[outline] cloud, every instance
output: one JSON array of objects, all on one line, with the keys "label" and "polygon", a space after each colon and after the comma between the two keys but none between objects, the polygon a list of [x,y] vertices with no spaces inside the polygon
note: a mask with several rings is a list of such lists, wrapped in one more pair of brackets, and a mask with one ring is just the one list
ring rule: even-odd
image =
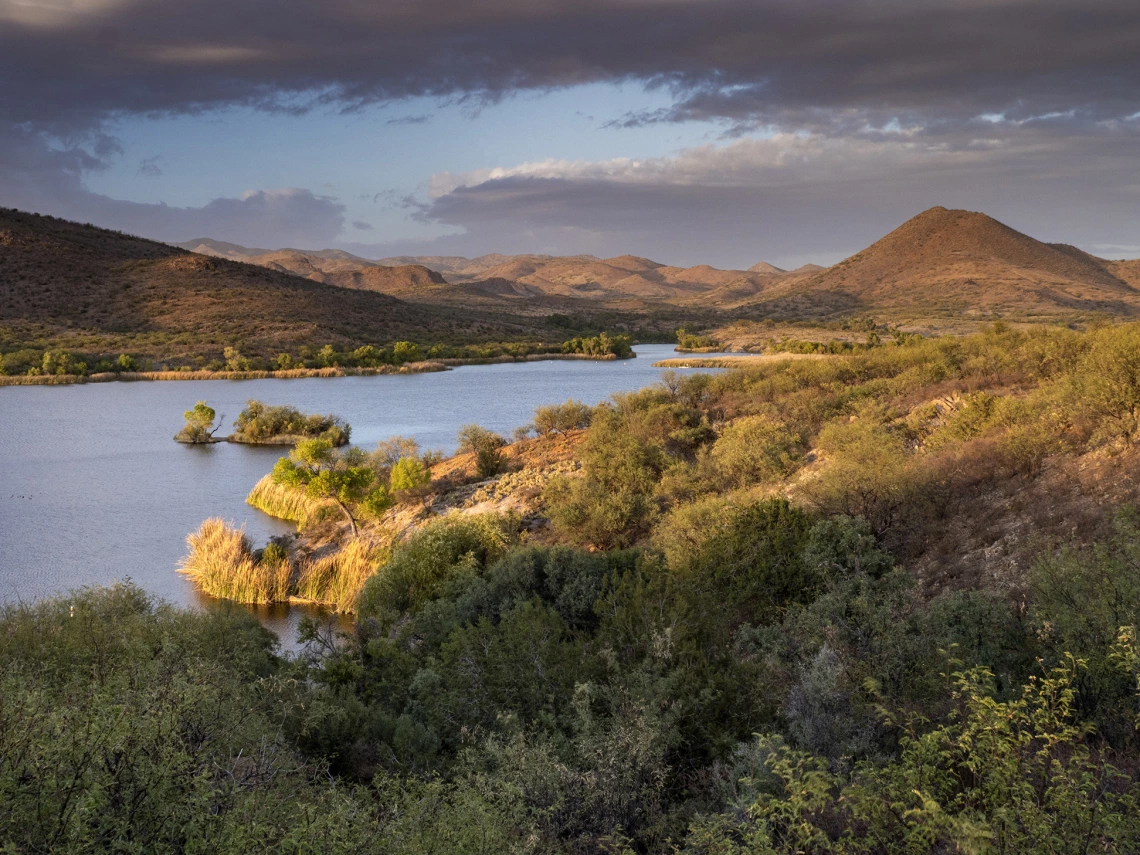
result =
[{"label": "cloud", "polygon": [[248,245],[297,245],[316,248],[332,243],[345,225],[345,208],[336,199],[295,188],[248,191],[236,197],[214,199],[202,207],[180,207],[123,201],[89,191],[82,184],[82,174],[105,166],[95,150],[107,150],[97,139],[69,148],[54,148],[46,138],[27,130],[0,130],[0,205],[63,215],[76,220],[167,241],[179,241],[206,236],[217,236]]},{"label": "cloud", "polygon": [[[461,232],[420,247],[430,252],[478,253],[491,246],[502,252],[590,253],[607,256],[630,252],[677,264],[711,263],[726,267],[745,267],[763,259],[786,267],[808,262],[831,263],[857,251],[925,208],[937,205],[985,210],[1042,239],[1082,244],[1094,251],[1108,238],[1123,245],[1135,236],[1136,194],[1129,189],[1140,133],[1125,126],[1097,135],[1079,131],[1063,135],[1026,124],[1006,139],[978,134],[931,134],[917,130],[840,139],[822,135],[785,134],[689,148],[668,157],[598,161],[547,161],[433,177],[417,218]],[[412,253],[414,246],[401,245],[400,253]]]},{"label": "cloud", "polygon": [[156,156],[142,160],[138,169],[138,174],[147,177],[159,177],[164,174],[158,162],[161,158],[160,156]]},{"label": "cloud", "polygon": [[[1134,0],[584,0],[568,4],[544,0],[393,0],[386,2],[282,0],[123,0],[0,1],[0,192],[6,200],[41,200],[41,209],[162,235],[209,233],[247,242],[320,244],[343,228],[345,210],[334,200],[305,191],[276,191],[185,209],[120,202],[86,192],[80,179],[115,155],[115,142],[101,131],[117,116],[192,114],[232,105],[299,114],[321,105],[354,112],[373,104],[429,95],[472,111],[511,94],[593,83],[637,84],[667,95],[666,107],[612,118],[615,126],[694,121],[718,122],[731,144],[688,150],[666,159],[584,162],[548,161],[432,179],[430,199],[395,201],[418,219],[466,233],[442,239],[483,251],[528,245],[612,248],[618,239],[690,260],[716,252],[744,263],[743,252],[786,241],[785,255],[811,244],[831,253],[857,247],[863,233],[919,205],[955,202],[1025,214],[1027,223],[1047,226],[1049,215],[1101,230],[1098,242],[1133,245],[1138,199],[1132,188],[1140,98],[1140,20]],[[408,115],[392,121],[415,124],[427,116]]]},{"label": "cloud", "polygon": [[355,0],[276,0],[270,14],[262,0],[106,0],[53,4],[0,0],[0,77],[6,81],[0,116],[56,128],[86,127],[113,114],[189,112],[233,104],[297,111],[317,103],[336,103],[349,109],[414,95],[494,99],[513,92],[601,82],[635,81],[673,93],[676,105],[654,116],[629,117],[632,121],[706,119],[816,127],[842,120],[885,122],[896,116],[969,118],[986,112],[1017,118],[1067,111],[1096,119],[1136,113],[1140,88],[1140,20],[1133,0],[796,0],[585,0],[573,3],[496,0],[475,4],[453,0],[360,3]]},{"label": "cloud", "polygon": [[363,231],[370,231],[374,228],[372,225],[366,222],[362,221],[353,221],[351,226],[355,229]]}]

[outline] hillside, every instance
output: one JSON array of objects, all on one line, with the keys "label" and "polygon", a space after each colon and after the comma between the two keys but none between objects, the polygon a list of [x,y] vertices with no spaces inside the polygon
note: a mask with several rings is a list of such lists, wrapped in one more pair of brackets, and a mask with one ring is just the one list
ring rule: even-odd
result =
[{"label": "hillside", "polygon": [[778,297],[786,305],[798,305],[800,312],[811,306],[848,311],[899,311],[922,315],[958,314],[977,317],[995,315],[1028,319],[1096,312],[1130,316],[1140,311],[1140,297],[1134,263],[1104,261],[1071,246],[1042,243],[980,213],[936,207],[916,216],[863,251],[803,281],[794,283]]},{"label": "hillside", "polygon": [[279,351],[329,343],[359,346],[403,339],[419,340],[518,334],[507,322],[409,304],[385,294],[333,286],[274,269],[191,253],[168,245],[86,225],[4,209],[0,211],[0,325],[3,347],[44,346],[107,352],[127,352],[159,358],[191,361],[219,355],[226,345],[238,345],[245,354],[273,356]]},{"label": "hillside", "polygon": [[371,262],[334,250],[327,250],[316,253],[285,249],[247,257],[246,262],[293,274],[317,282],[343,288],[367,290],[396,295],[428,286],[446,284],[442,275],[422,265],[416,264],[389,266]]}]

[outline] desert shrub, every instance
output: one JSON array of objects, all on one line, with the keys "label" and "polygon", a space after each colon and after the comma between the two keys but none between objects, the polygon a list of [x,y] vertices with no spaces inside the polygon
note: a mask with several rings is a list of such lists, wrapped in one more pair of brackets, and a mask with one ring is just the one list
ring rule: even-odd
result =
[{"label": "desert shrub", "polygon": [[456,513],[431,521],[413,532],[406,541],[396,546],[391,557],[364,586],[357,604],[357,612],[361,619],[375,618],[385,626],[404,612],[414,611],[438,595],[450,577],[476,572],[505,553],[516,537],[517,521],[497,514],[465,515]]},{"label": "desert shrub", "polygon": [[573,542],[588,543],[607,549],[631,546],[652,525],[658,509],[654,494],[658,478],[666,463],[665,451],[656,443],[643,441],[630,427],[630,420],[613,408],[606,407],[597,409],[583,447],[584,477],[551,479],[542,495],[550,517],[559,533]]},{"label": "desert shrub", "polygon": [[1140,520],[1135,510],[1128,507],[1117,515],[1110,538],[1086,548],[1068,547],[1041,558],[1030,572],[1031,614],[1050,661],[1056,662],[1069,652],[1088,663],[1076,679],[1078,709],[1086,716],[1095,718],[1105,733],[1115,740],[1133,740],[1131,684],[1113,663],[1110,654],[1118,638],[1120,627],[1140,625]]},{"label": "desert shrub", "polygon": [[1090,346],[1076,373],[1074,381],[1079,391],[1081,403],[1086,411],[1100,422],[1100,432],[1103,437],[1118,437],[1131,444],[1140,429],[1140,325],[1129,324],[1104,328],[1089,334]]},{"label": "desert shrub", "polygon": [[898,432],[864,418],[855,421],[829,424],[820,434],[816,446],[827,455],[826,465],[817,478],[803,485],[804,493],[816,507],[825,513],[865,518],[879,537],[905,519],[924,513],[932,476],[921,461],[911,456]]},{"label": "desert shrub", "polygon": [[536,408],[533,424],[534,430],[542,437],[556,432],[561,433],[589,427],[592,416],[592,408],[580,402],[571,399],[563,404],[547,405]]},{"label": "desert shrub", "polygon": [[649,542],[664,554],[667,564],[672,567],[687,566],[710,537],[715,537],[723,521],[732,514],[734,508],[732,498],[714,493],[692,501],[679,504],[669,510],[655,526]]},{"label": "desert shrub", "polygon": [[797,465],[801,448],[800,438],[787,429],[785,425],[769,417],[760,415],[738,419],[726,427],[711,449],[711,458],[724,483],[740,487],[784,477],[791,473]]},{"label": "desert shrub", "polygon": [[492,477],[502,472],[503,462],[502,449],[507,443],[502,436],[476,424],[470,424],[462,427],[458,433],[459,451],[475,455],[477,474],[484,479]]},{"label": "desert shrub", "polygon": [[817,594],[824,580],[819,568],[808,566],[803,558],[815,520],[810,514],[781,499],[771,499],[736,509],[713,531],[688,563],[675,569],[701,586],[709,586],[723,601],[726,609],[744,614],[753,622],[771,622],[790,603],[809,600]]}]

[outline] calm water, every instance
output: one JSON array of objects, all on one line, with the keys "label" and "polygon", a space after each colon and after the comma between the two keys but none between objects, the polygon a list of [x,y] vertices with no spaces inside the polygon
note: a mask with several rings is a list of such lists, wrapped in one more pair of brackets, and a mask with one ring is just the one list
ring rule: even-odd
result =
[{"label": "calm water", "polygon": [[[201,398],[226,417],[226,432],[249,398],[342,416],[351,424],[353,443],[368,448],[396,433],[415,437],[423,448],[453,452],[458,428],[472,421],[505,434],[530,421],[536,406],[575,398],[593,405],[615,392],[641,388],[657,381],[661,372],[651,362],[674,355],[670,344],[638,346],[638,359],[608,362],[560,361],[460,367],[448,372],[416,375],[275,380],[148,382],[0,388],[0,601],[32,600],[86,585],[129,578],[150,592],[182,605],[200,602],[192,586],[174,568],[185,551],[185,537],[207,517],[220,516],[244,525],[256,545],[293,527],[244,505],[244,497],[284,451],[227,444],[192,448],[171,441],[183,422],[182,413]],[[263,620],[287,640],[298,610],[262,610]]]}]

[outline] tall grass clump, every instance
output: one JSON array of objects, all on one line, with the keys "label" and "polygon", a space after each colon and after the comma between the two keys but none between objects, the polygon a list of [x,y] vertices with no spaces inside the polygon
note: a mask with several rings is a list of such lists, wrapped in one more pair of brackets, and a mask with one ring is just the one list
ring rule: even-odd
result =
[{"label": "tall grass clump", "polygon": [[299,598],[332,607],[341,612],[351,612],[355,610],[356,601],[367,580],[388,557],[389,552],[387,548],[359,539],[351,542],[338,552],[323,558],[302,562],[298,571],[296,594]]},{"label": "tall grass clump", "polygon": [[293,572],[290,561],[275,550],[261,561],[256,558],[243,527],[235,528],[219,518],[210,518],[186,538],[191,551],[179,562],[178,570],[187,576],[205,593],[214,597],[248,604],[281,602],[287,600],[290,594]]},{"label": "tall grass clump", "polygon": [[333,506],[331,502],[311,497],[302,489],[288,485],[274,482],[272,475],[267,474],[260,479],[247,497],[246,502],[253,507],[277,518],[292,521],[302,527],[323,508]]}]

